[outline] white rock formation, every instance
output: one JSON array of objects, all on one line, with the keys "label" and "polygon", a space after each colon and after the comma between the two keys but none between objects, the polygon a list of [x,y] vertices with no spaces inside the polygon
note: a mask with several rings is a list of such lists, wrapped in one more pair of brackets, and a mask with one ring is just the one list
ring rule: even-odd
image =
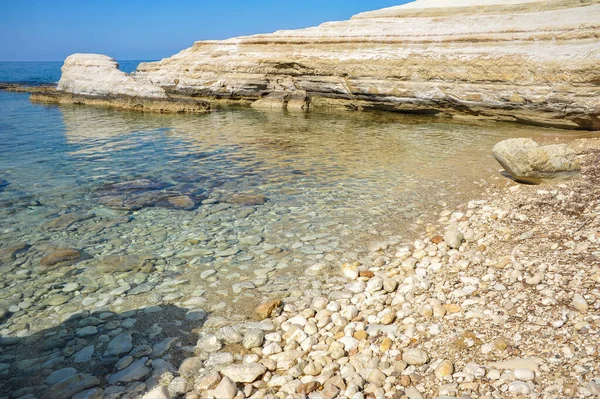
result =
[{"label": "white rock formation", "polygon": [[493,154],[496,159],[515,180],[526,183],[531,183],[536,184],[545,179],[554,179],[580,176],[580,165],[575,152],[568,145],[564,144],[549,145],[541,146],[531,139],[527,138],[517,138],[502,141],[496,144],[493,149]]},{"label": "white rock formation", "polygon": [[[148,92],[160,96],[160,89],[177,98],[202,98],[256,101],[256,107],[305,109],[309,106],[337,106],[352,109],[376,109],[492,119],[568,128],[600,129],[600,40],[600,0],[418,0],[405,5],[359,14],[348,21],[326,23],[313,28],[236,38],[222,41],[201,41],[173,56],[158,62],[141,64],[126,85],[115,84],[117,79],[103,77],[107,69],[84,65],[81,56],[66,61],[59,89],[65,92],[108,95]],[[157,86],[157,93],[150,89],[149,82]]]},{"label": "white rock formation", "polygon": [[167,98],[164,89],[149,82],[145,82],[141,79],[135,79],[118,69],[119,65],[113,58],[99,54],[73,54],[66,59],[62,69],[62,75],[58,85],[58,90],[80,95],[99,96],[126,96],[150,98]]}]

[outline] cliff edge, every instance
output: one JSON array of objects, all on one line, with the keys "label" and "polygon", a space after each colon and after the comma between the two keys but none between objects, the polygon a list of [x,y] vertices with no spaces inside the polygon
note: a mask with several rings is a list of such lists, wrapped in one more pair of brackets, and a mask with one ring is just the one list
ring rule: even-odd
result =
[{"label": "cliff edge", "polygon": [[[215,41],[201,41],[173,56],[157,62],[142,63],[132,75],[116,74],[116,68],[107,57],[98,55],[73,55],[66,60],[58,90],[63,93],[80,94],[94,98],[105,96],[163,98],[176,101],[203,99],[210,103],[219,100],[251,102],[254,107],[300,109],[331,106],[360,110],[374,109],[473,118],[483,118],[562,128],[600,130],[600,0],[419,0],[408,4],[360,14],[347,21],[325,23],[317,27]],[[99,70],[92,60],[102,61],[103,67]]]}]

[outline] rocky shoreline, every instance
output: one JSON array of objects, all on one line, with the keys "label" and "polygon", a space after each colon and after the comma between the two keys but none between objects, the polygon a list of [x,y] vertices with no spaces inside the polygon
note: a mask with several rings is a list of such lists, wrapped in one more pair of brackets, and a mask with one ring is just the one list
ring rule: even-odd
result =
[{"label": "rocky shoreline", "polygon": [[[598,193],[600,145],[599,139],[576,140],[574,146],[582,165],[582,179],[548,185],[526,186],[509,182],[486,193],[488,199],[471,201],[455,210],[443,210],[437,224],[425,226],[425,235],[408,245],[395,238],[370,244],[368,258],[341,265],[341,273],[330,274],[328,262],[311,265],[284,297],[274,297],[257,308],[256,321],[241,320],[237,323],[203,310],[202,292],[176,300],[176,305],[140,306],[138,310],[114,311],[118,301],[95,312],[80,311],[64,315],[60,326],[25,337],[3,335],[0,341],[0,391],[12,398],[233,398],[357,398],[370,397],[383,398],[586,398],[600,396],[600,355],[597,343],[600,332],[600,230]],[[177,293],[179,281],[165,281],[159,288],[165,297]],[[15,333],[20,327],[12,309],[4,309],[0,316],[9,320]],[[25,248],[15,248],[9,256],[16,256]],[[80,287],[63,286],[60,291],[76,290]],[[66,253],[60,261],[69,261]]]},{"label": "rocky shoreline", "polygon": [[456,119],[501,121],[565,129],[600,130],[600,106],[597,98],[599,77],[597,67],[600,57],[598,39],[599,1],[543,0],[463,0],[450,2],[437,0],[419,0],[408,4],[357,15],[346,21],[330,22],[313,28],[290,30],[218,41],[199,41],[189,48],[161,61],[141,64],[132,74],[123,73],[114,59],[102,54],[73,54],[65,60],[56,95],[32,95],[34,101],[103,105],[163,112],[205,111],[204,104],[228,102],[261,108],[303,111],[312,108],[340,108],[350,110],[378,110],[429,115]]},{"label": "rocky shoreline", "polygon": [[[209,112],[211,108],[210,102],[204,100],[188,98],[164,98],[160,99],[129,96],[114,96],[110,95],[102,96],[94,96],[65,93],[55,90],[45,90],[41,91],[33,91],[30,97],[30,101],[41,103],[99,106],[118,109],[144,112],[167,113],[202,113]],[[27,91],[24,87],[22,91]]]}]

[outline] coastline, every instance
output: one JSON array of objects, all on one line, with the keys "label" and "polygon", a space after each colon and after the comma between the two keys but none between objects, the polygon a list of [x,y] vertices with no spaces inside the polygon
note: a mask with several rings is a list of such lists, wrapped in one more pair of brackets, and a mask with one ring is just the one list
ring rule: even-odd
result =
[{"label": "coastline", "polygon": [[157,62],[118,61],[104,54],[76,53],[59,62],[26,65],[15,63],[0,71],[1,124],[4,143],[0,155],[0,399],[600,399],[600,5],[600,0],[420,0],[306,28],[199,42]]},{"label": "coastline", "polygon": [[[486,194],[487,199],[471,201],[453,212],[446,210],[441,213],[438,226],[427,226],[427,234],[410,246],[390,251],[395,246],[385,242],[372,244],[374,262],[370,265],[347,264],[341,271],[355,282],[327,285],[320,290],[312,290],[293,300],[284,299],[283,313],[273,319],[283,341],[280,354],[272,354],[275,341],[265,341],[262,350],[267,368],[271,359],[301,356],[301,366],[290,367],[286,374],[305,374],[300,380],[285,378],[276,371],[264,385],[288,394],[322,389],[320,397],[364,397],[359,392],[380,397],[391,395],[406,398],[468,397],[489,398],[517,397],[574,398],[600,395],[600,354],[596,344],[600,330],[600,292],[597,287],[600,280],[600,232],[598,228],[598,192],[600,139],[580,139],[577,148],[584,166],[582,179],[545,186],[525,186],[512,183]],[[450,249],[444,242],[444,231],[456,229],[463,231],[466,242],[457,249]],[[597,199],[581,204],[581,198]],[[316,267],[307,274],[319,273]]]},{"label": "coastline", "polygon": [[211,107],[209,102],[199,99],[172,99],[168,98],[162,99],[147,98],[130,96],[105,96],[101,97],[97,96],[83,95],[64,93],[54,90],[33,91],[29,99],[33,102],[57,104],[67,104],[97,106],[111,108],[144,112],[165,113],[204,113],[210,111]]},{"label": "coastline", "polygon": [[[393,395],[404,398],[470,397],[485,398],[523,397],[556,398],[580,398],[600,395],[600,354],[596,343],[600,332],[600,290],[600,243],[598,190],[600,139],[580,139],[576,145],[584,166],[582,179],[545,186],[524,186],[511,183],[485,195],[488,199],[471,201],[455,211],[442,211],[438,226],[427,226],[428,233],[409,247],[396,248],[388,243],[373,243],[373,265],[346,265],[342,272],[356,281],[345,284],[330,284],[293,299],[284,299],[283,313],[272,319],[282,340],[265,341],[255,352],[269,369],[267,381],[254,383],[256,387],[275,387],[279,392],[275,396],[323,389],[320,394],[322,398],[353,397],[358,391],[378,397]],[[466,241],[459,249],[450,249],[444,242],[444,230],[457,228],[463,233]],[[279,366],[283,359],[302,357],[302,361],[281,373]],[[300,379],[288,378],[281,375],[305,374]],[[277,367],[271,371],[270,359],[277,359]]]},{"label": "coastline", "polygon": [[545,118],[538,114],[517,108],[496,112],[492,109],[480,108],[475,113],[474,108],[464,113],[449,104],[445,105],[439,103],[432,107],[416,104],[412,106],[404,104],[399,108],[387,104],[364,100],[337,99],[324,97],[304,98],[290,97],[284,100],[284,94],[261,99],[204,97],[200,96],[187,96],[183,94],[174,94],[166,98],[158,98],[131,96],[97,96],[67,93],[57,90],[55,86],[33,86],[0,83],[0,90],[15,92],[31,93],[30,102],[46,104],[67,104],[93,106],[152,113],[203,113],[223,107],[250,107],[266,110],[284,110],[292,112],[305,112],[310,109],[323,110],[342,110],[354,112],[389,112],[453,120],[466,123],[479,122],[490,122],[513,123],[538,127],[585,131],[590,130],[564,120]]},{"label": "coastline", "polygon": [[[154,355],[127,364],[128,354],[122,352],[116,370],[105,370],[108,383],[75,374],[86,383],[86,396],[112,397],[127,387],[126,398],[279,398],[293,397],[330,398],[396,397],[405,398],[581,398],[600,395],[600,354],[596,344],[600,330],[600,266],[600,242],[598,193],[600,138],[575,140],[573,144],[583,162],[583,179],[538,186],[519,185],[507,179],[456,209],[443,209],[436,224],[424,226],[426,232],[408,246],[395,239],[369,244],[369,260],[343,265],[341,273],[320,263],[308,268],[285,297],[277,294],[259,308],[256,321],[242,321],[232,325],[199,309],[194,297],[174,306],[148,306],[142,302],[137,310],[114,313],[76,313],[60,327],[79,335],[89,321],[108,316],[109,323],[126,324],[130,320],[139,320],[135,329],[154,329],[152,322],[158,321],[173,337],[148,348]],[[53,388],[50,397],[65,397],[66,390],[82,388],[72,382]],[[446,244],[463,235],[465,242],[453,249]],[[7,342],[14,338],[4,336],[4,356],[11,354]],[[194,320],[204,320],[202,329],[193,328]],[[138,377],[123,377],[142,371]]]}]

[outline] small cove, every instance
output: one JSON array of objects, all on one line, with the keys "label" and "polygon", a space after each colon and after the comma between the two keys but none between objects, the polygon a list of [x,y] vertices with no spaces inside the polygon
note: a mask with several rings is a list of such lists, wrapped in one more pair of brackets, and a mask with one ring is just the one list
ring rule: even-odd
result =
[{"label": "small cove", "polygon": [[[381,113],[312,112],[305,114],[257,111],[250,109],[224,109],[204,115],[157,115],[78,106],[48,106],[31,104],[22,93],[0,93],[3,112],[0,122],[2,138],[0,173],[2,177],[0,239],[5,252],[16,246],[27,246],[4,262],[0,298],[5,302],[25,304],[11,320],[28,320],[31,331],[56,324],[63,314],[100,308],[125,309],[153,304],[186,303],[226,316],[247,317],[261,299],[283,295],[294,287],[295,277],[317,263],[335,274],[343,261],[368,261],[370,243],[394,236],[398,243],[407,242],[445,206],[453,207],[477,195],[481,187],[501,177],[489,150],[499,139],[523,136],[548,142],[569,132],[501,124],[457,124],[449,120]],[[83,255],[73,264],[61,264],[48,270],[39,266],[44,256],[66,248],[76,249]],[[164,198],[189,198],[193,203],[182,210]],[[2,333],[18,333],[10,323],[2,326]],[[120,189],[131,182],[144,182],[141,187]],[[76,290],[65,293],[67,283]]]}]

